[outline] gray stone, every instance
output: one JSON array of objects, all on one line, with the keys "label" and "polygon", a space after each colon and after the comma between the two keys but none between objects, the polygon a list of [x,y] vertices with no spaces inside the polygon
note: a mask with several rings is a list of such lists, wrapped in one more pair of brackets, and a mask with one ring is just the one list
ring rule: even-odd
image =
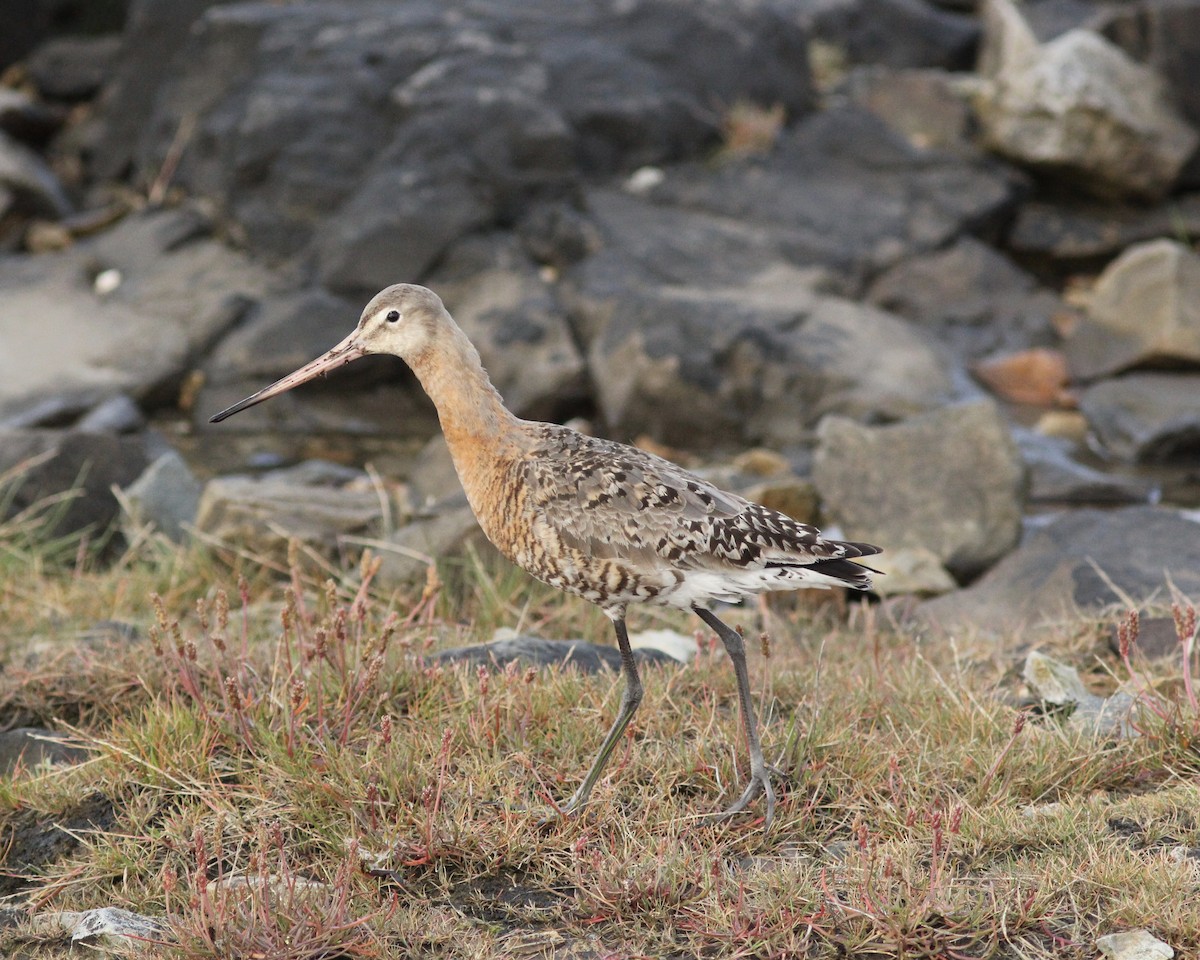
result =
[{"label": "gray stone", "polygon": [[1141,463],[1195,463],[1200,453],[1200,374],[1143,373],[1127,375],[1095,384],[1080,394],[1080,408],[1105,449],[1122,460]]},{"label": "gray stone", "polygon": [[0,87],[0,131],[25,144],[40,147],[61,127],[64,118],[62,109],[51,107],[38,101],[24,91],[9,87]]},{"label": "gray stone", "polygon": [[[580,640],[548,640],[531,636],[518,636],[511,638],[439,651],[432,659],[437,663],[448,664],[467,663],[501,669],[514,662],[536,667],[572,667],[588,675],[605,670],[619,672],[621,668],[620,654],[616,648]],[[635,659],[641,664],[672,664],[678,662],[669,655],[657,649],[643,648],[634,651]]]},{"label": "gray stone", "polygon": [[[1133,649],[1133,656],[1152,660],[1167,659],[1178,662],[1182,654],[1182,647],[1173,616],[1145,616],[1139,616],[1136,643]],[[1119,655],[1121,651],[1119,624],[1113,623],[1107,633],[1108,645],[1112,652]]]},{"label": "gray stone", "polygon": [[1013,433],[1029,472],[1028,502],[1037,504],[1092,505],[1149,502],[1154,488],[1149,481],[1116,473],[1106,473],[1085,464],[1076,459],[1077,445],[1070,439],[1045,435],[1031,430],[1016,428]]},{"label": "gray stone", "polygon": [[822,3],[797,5],[803,10],[812,10],[812,29],[817,38],[837,48],[849,62],[859,64],[880,64],[895,68],[918,67],[937,67],[953,70],[968,69],[981,30],[974,17],[941,9],[919,0],[826,0]]},{"label": "gray stone", "polygon": [[1136,736],[1137,732],[1130,716],[1137,704],[1137,699],[1121,690],[1105,698],[1089,693],[1075,669],[1037,651],[1032,651],[1027,656],[1023,672],[1025,680],[1042,701],[1057,706],[1069,707],[1071,711],[1067,722],[1068,726],[1097,736]]},{"label": "gray stone", "polygon": [[131,485],[123,490],[123,498],[131,513],[129,520],[133,528],[147,523],[175,542],[182,543],[186,536],[187,530],[195,521],[203,487],[176,451],[170,451],[157,458]]},{"label": "gray stone", "polygon": [[1195,0],[1176,0],[1170,3],[1147,3],[1130,6],[1123,4],[1105,5],[1104,33],[1137,60],[1150,66],[1161,76],[1169,87],[1174,101],[1185,118],[1194,125],[1200,126],[1200,75],[1198,71],[1196,51],[1200,46],[1200,9]]},{"label": "gray stone", "polygon": [[946,631],[999,635],[1060,623],[1126,601],[1104,582],[1108,578],[1136,603],[1166,594],[1166,576],[1170,576],[1185,595],[1200,595],[1200,525],[1183,513],[1168,509],[1139,506],[1107,511],[1086,509],[1070,512],[1032,531],[1021,545],[969,588],[922,603],[917,612],[923,622]]},{"label": "gray stone", "polygon": [[[162,94],[164,82],[179,73],[174,59],[189,39],[195,22],[207,8],[230,0],[129,0],[123,34],[123,46],[112,81],[105,90],[101,105],[102,129],[91,164],[98,178],[112,179],[127,175],[140,139],[148,134],[147,124],[154,115],[155,102]],[[182,126],[180,112],[168,121],[162,119],[158,132],[167,139],[177,136]],[[248,54],[251,47],[238,44],[225,51],[225,69],[237,70],[238,53]]]},{"label": "gray stone", "polygon": [[0,184],[11,196],[8,207],[24,214],[52,218],[60,218],[72,213],[73,206],[62,185],[50,168],[33,150],[0,131]]},{"label": "gray stone", "polygon": [[[1001,227],[1016,200],[1017,178],[975,156],[966,157],[935,150],[919,150],[867,110],[833,107],[805,119],[783,134],[772,154],[732,161],[718,166],[691,164],[667,170],[661,182],[644,192],[642,201],[676,213],[649,236],[624,232],[621,245],[649,277],[718,284],[757,273],[778,259],[795,266],[822,266],[849,279],[852,293],[864,279],[910,255],[943,247],[966,231],[982,233]],[[699,246],[681,228],[685,228],[715,239]],[[717,254],[731,253],[726,263]]]},{"label": "gray stone", "polygon": [[955,580],[942,564],[941,560],[933,551],[923,547],[900,547],[886,549],[882,554],[872,558],[870,565],[885,575],[875,579],[871,592],[883,597],[914,595],[934,596],[953,591],[957,586]]},{"label": "gray stone", "polygon": [[44,765],[70,765],[83,762],[91,756],[90,750],[73,743],[63,735],[44,728],[22,727],[0,733],[0,776],[9,777],[19,768],[29,770]]},{"label": "gray stone", "polygon": [[80,100],[92,97],[111,76],[117,64],[122,45],[122,37],[116,33],[97,36],[60,36],[40,45],[26,61],[30,77],[42,96],[52,99],[69,100]]},{"label": "gray stone", "polygon": [[1200,237],[1200,194],[1193,193],[1174,197],[1160,204],[1104,203],[1093,201],[1060,199],[1053,202],[1030,200],[1020,206],[1005,240],[1013,253],[1032,260],[1048,260],[1067,267],[1077,264],[1091,265],[1098,259],[1110,259],[1130,245],[1167,236],[1190,238]]},{"label": "gray stone", "polygon": [[[114,96],[111,119],[126,138],[106,137],[99,162],[114,172],[130,140],[139,177],[154,175],[179,131],[179,117],[198,118],[176,178],[191,191],[222,198],[255,247],[286,256],[311,245],[326,284],[360,297],[396,280],[416,280],[463,231],[510,222],[534,199],[567,194],[584,174],[607,173],[702,152],[719,136],[720,116],[714,105],[745,99],[782,103],[795,116],[812,105],[805,27],[776,4],[742,3],[702,8],[676,0],[633,0],[617,10],[598,0],[569,4],[520,0],[456,7],[428,0],[399,4],[319,2],[282,10],[269,4],[212,5],[187,32],[186,48],[171,63],[171,78],[149,99],[134,78],[138,64],[157,70],[162,56],[152,44],[128,43],[121,87],[137,97]],[[154,106],[136,130],[117,115],[133,99]]]},{"label": "gray stone", "polygon": [[421,450],[412,465],[408,477],[412,502],[417,513],[435,513],[447,507],[459,507],[466,504],[466,495],[462,488],[447,443],[440,432],[431,437]]},{"label": "gray stone", "polygon": [[813,478],[822,497],[826,514],[849,537],[879,544],[885,551],[901,548],[923,548],[931,551],[957,579],[970,579],[1015,547],[1020,535],[1024,469],[1018,451],[998,410],[988,401],[943,408],[887,427],[865,427],[841,417],[828,417],[821,423]]},{"label": "gray stone", "polygon": [[1026,658],[1023,670],[1023,677],[1040,699],[1048,703],[1059,706],[1083,702],[1094,695],[1087,691],[1076,669],[1060,662],[1038,651],[1031,651]]},{"label": "gray stone", "polygon": [[195,526],[205,538],[234,548],[251,556],[265,557],[277,562],[286,560],[290,540],[294,538],[327,557],[343,558],[360,551],[353,541],[380,538],[383,534],[384,515],[378,492],[368,482],[364,473],[357,482],[330,486],[323,477],[317,484],[289,478],[259,479],[242,476],[221,477],[207,482],[201,495]]},{"label": "gray stone", "polygon": [[585,394],[585,365],[554,291],[540,276],[513,236],[491,235],[460,242],[439,267],[431,281],[453,316],[475,345],[492,380],[510,408],[520,416],[536,419],[555,419],[560,412],[579,405]]},{"label": "gray stone", "polygon": [[1104,957],[1110,960],[1171,960],[1175,955],[1175,950],[1143,928],[1105,935],[1097,939],[1096,947]]},{"label": "gray stone", "polygon": [[987,43],[980,65],[987,79],[976,100],[984,137],[991,148],[1024,165],[1071,179],[1072,184],[1102,198],[1161,198],[1171,190],[1200,138],[1170,104],[1161,79],[1153,70],[1130,59],[1123,51],[1095,33],[1076,28],[1040,45],[1010,0],[990,0],[985,7]]},{"label": "gray stone", "polygon": [[1067,341],[1066,351],[1073,375],[1086,380],[1138,365],[1191,364],[1200,366],[1200,257],[1187,245],[1163,238],[1129,248],[1103,271],[1089,298],[1085,322],[1079,324]]},{"label": "gray stone", "polygon": [[[871,307],[815,293],[805,285],[806,276],[791,268],[783,267],[743,279],[743,286],[719,288],[661,286],[587,291],[580,306],[600,332],[592,343],[589,359],[601,411],[609,428],[626,437],[646,433],[661,442],[689,448],[748,442],[785,446],[803,440],[824,414],[835,413],[866,419],[889,419],[934,408],[953,394],[953,383],[937,348],[900,319]],[[881,352],[875,346],[886,341],[889,350]]]},{"label": "gray stone", "polygon": [[442,558],[461,554],[469,548],[478,550],[484,554],[494,554],[494,549],[483,534],[470,507],[464,505],[456,507],[450,506],[432,516],[419,519],[399,529],[374,549],[381,558],[381,566],[375,582],[384,586],[406,584],[421,580],[426,574],[427,568]]},{"label": "gray stone", "polygon": [[60,535],[87,530],[97,534],[105,530],[119,514],[119,505],[112,492],[112,486],[123,487],[133,482],[148,463],[142,438],[103,434],[46,430],[11,430],[0,432],[0,476],[14,470],[14,492],[5,501],[9,516],[52,497],[66,494],[66,502],[48,511],[58,519],[50,533]]},{"label": "gray stone", "polygon": [[[187,210],[132,215],[112,229],[60,253],[8,258],[0,262],[0,291],[5,307],[0,314],[0,338],[6,345],[0,356],[0,417],[15,415],[50,398],[67,398],[85,408],[122,393],[149,405],[177,400],[179,385],[193,362],[245,313],[250,303],[270,286],[270,275],[243,256],[204,235],[210,227]],[[104,270],[118,285],[107,294],[98,293],[92,280]]]},{"label": "gray stone", "polygon": [[81,912],[61,911],[50,914],[38,914],[30,919],[34,933],[48,938],[54,931],[70,933],[72,943],[83,942],[87,946],[109,953],[138,955],[154,944],[162,942],[169,935],[163,921],[116,907],[102,907]]},{"label": "gray stone", "polygon": [[1064,306],[1057,295],[1039,286],[1035,278],[991,247],[972,237],[965,237],[946,248],[908,258],[885,271],[871,283],[867,296],[871,303],[898,314],[927,329],[955,349],[956,354],[978,359],[992,353],[1058,343],[1050,319]]},{"label": "gray stone", "polygon": [[870,112],[906,138],[912,146],[922,149],[938,148],[970,156],[976,149],[971,141],[973,117],[969,104],[954,75],[938,69],[899,69],[875,67],[861,67],[851,71],[839,88],[855,105]]},{"label": "gray stone", "polygon": [[441,178],[425,183],[420,172],[396,169],[375,175],[325,224],[318,241],[322,283],[334,290],[351,296],[379,289],[398,278],[422,278],[455,240],[490,225],[495,214],[468,181]]},{"label": "gray stone", "polygon": [[98,404],[87,412],[75,425],[75,429],[86,432],[131,433],[141,430],[147,421],[139,406],[126,394],[118,394]]}]

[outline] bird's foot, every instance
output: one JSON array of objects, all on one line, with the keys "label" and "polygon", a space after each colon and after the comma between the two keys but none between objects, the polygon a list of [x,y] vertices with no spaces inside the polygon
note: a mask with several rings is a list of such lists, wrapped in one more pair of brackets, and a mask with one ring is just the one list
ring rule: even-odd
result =
[{"label": "bird's foot", "polygon": [[722,822],[742,812],[761,794],[765,794],[766,811],[763,831],[769,832],[773,822],[776,797],[768,769],[764,766],[760,769],[752,771],[750,779],[743,793],[735,802],[722,812],[706,817],[711,822]]},{"label": "bird's foot", "polygon": [[560,807],[552,803],[552,810],[538,821],[537,828],[544,830],[551,826],[577,816],[588,801],[588,794],[579,795],[581,791],[577,791],[568,802]]}]

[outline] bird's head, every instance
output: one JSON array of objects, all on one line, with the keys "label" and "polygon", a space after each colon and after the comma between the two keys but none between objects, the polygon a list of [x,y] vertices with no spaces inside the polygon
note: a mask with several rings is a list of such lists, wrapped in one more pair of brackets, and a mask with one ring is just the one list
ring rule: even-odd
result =
[{"label": "bird's head", "polygon": [[326,353],[256,393],[213,416],[210,422],[219,422],[232,415],[369,354],[391,354],[411,363],[428,349],[449,318],[440,298],[427,288],[411,284],[396,284],[381,291],[367,304],[354,331]]}]

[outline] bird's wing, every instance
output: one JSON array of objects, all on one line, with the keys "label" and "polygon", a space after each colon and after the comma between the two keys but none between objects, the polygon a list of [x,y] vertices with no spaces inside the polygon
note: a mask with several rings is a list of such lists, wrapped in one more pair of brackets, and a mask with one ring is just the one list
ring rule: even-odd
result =
[{"label": "bird's wing", "polygon": [[537,523],[546,524],[563,541],[597,558],[621,558],[680,569],[729,566],[744,567],[768,563],[807,564],[877,552],[865,544],[850,544],[824,539],[816,528],[722,490],[670,462],[635,448],[557,428],[548,430],[525,467],[529,502]]}]

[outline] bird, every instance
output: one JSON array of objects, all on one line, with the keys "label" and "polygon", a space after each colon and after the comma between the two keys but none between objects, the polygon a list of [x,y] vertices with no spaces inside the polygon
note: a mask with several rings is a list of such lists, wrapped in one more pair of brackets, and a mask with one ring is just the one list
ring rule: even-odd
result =
[{"label": "bird", "polygon": [[868,590],[874,570],[855,560],[882,552],[873,544],[825,538],[817,528],[729,492],[659,456],[625,444],[584,434],[564,425],[524,420],[509,411],[485,370],[478,352],[433,290],[403,282],[385,288],[367,303],[354,330],[323,355],[210,418],[215,423],[370,354],[391,354],[407,363],[432,401],[461,484],[483,532],[504,556],[540,581],[599,606],[612,623],[619,649],[624,686],[618,712],[580,786],[559,812],[568,816],[581,812],[644,695],[626,624],[627,609],[636,604],[666,605],[695,613],[721,639],[735,672],[741,722],[750,760],[750,775],[743,793],[718,818],[733,817],[765,795],[764,829],[770,831],[777,799],[759,739],[742,636],[711,609],[719,602],[736,602],[766,591],[837,587]]}]

